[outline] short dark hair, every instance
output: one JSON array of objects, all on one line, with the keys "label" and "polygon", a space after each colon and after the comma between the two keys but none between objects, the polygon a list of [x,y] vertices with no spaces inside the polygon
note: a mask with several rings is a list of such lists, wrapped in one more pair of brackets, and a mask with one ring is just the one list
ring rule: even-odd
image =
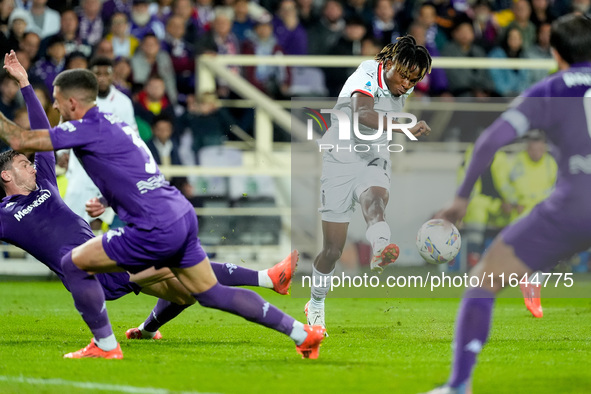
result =
[{"label": "short dark hair", "polygon": [[568,64],[572,64],[581,62],[591,60],[591,19],[582,15],[568,14],[557,19],[552,24],[550,39],[550,44]]},{"label": "short dark hair", "polygon": [[[0,155],[0,173],[3,171],[11,169],[14,158],[20,154],[22,154],[20,152],[13,150],[6,150],[8,151],[1,152]],[[3,180],[0,184],[1,188],[5,191],[5,186]]]},{"label": "short dark hair", "polygon": [[88,68],[91,69],[97,66],[102,66],[113,67],[113,61],[110,59],[106,57],[95,57],[90,63]]},{"label": "short dark hair", "polygon": [[91,71],[83,69],[74,69],[61,72],[55,79],[52,86],[59,87],[62,93],[65,94],[70,91],[75,90],[83,91],[86,95],[82,99],[89,103],[96,100],[98,92],[98,83],[95,75]]},{"label": "short dark hair", "polygon": [[154,127],[157,123],[162,121],[170,123],[172,125],[174,124],[173,120],[171,116],[165,113],[161,113],[153,117],[151,124],[151,126]]}]

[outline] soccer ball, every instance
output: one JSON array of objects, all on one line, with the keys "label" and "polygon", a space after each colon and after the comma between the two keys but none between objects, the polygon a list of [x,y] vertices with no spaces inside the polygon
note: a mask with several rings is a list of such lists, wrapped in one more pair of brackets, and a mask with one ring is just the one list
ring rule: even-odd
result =
[{"label": "soccer ball", "polygon": [[419,253],[426,262],[434,264],[442,264],[447,263],[456,257],[461,247],[461,237],[459,231],[453,224],[446,220],[440,219],[432,219],[423,224],[419,230],[416,239],[416,245]]}]

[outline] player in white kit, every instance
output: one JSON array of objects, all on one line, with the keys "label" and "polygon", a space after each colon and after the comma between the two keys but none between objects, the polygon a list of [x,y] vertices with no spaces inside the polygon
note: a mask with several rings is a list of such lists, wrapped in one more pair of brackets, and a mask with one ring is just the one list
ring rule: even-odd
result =
[{"label": "player in white kit", "polygon": [[[348,79],[342,89],[334,109],[343,112],[363,137],[353,136],[350,141],[340,139],[340,123],[338,114],[331,113],[331,126],[318,143],[323,154],[323,164],[321,180],[321,203],[323,248],[314,261],[311,300],[306,304],[305,311],[309,322],[325,327],[324,302],[330,287],[332,273],[345,245],[349,222],[358,202],[368,226],[366,236],[372,247],[373,255],[371,266],[373,271],[380,273],[386,265],[393,263],[399,255],[398,246],[390,241],[390,229],[385,220],[385,210],[389,197],[391,168],[389,142],[385,126],[393,120],[385,114],[401,113],[407,98],[415,86],[431,69],[431,58],[425,47],[417,45],[413,37],[407,35],[384,47],[374,60],[364,61]],[[431,129],[423,120],[407,129],[405,134],[415,136],[428,135]],[[359,118],[356,126],[353,114]],[[368,136],[379,135],[374,138]]]}]

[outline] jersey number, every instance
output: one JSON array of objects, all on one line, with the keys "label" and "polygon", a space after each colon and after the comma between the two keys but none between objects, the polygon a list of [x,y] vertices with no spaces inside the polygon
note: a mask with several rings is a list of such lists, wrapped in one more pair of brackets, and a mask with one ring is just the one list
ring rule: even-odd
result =
[{"label": "jersey number", "polygon": [[133,128],[129,126],[123,126],[122,128],[125,133],[131,137],[134,144],[138,147],[142,149],[147,153],[148,157],[148,161],[145,165],[145,169],[146,173],[150,174],[154,174],[157,170],[157,166],[155,161],[151,152],[147,146],[144,142],[137,134]]}]

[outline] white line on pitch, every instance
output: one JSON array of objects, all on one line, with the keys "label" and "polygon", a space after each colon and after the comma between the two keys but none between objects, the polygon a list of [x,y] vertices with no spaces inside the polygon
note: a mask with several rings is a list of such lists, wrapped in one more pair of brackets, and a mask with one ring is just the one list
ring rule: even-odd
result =
[{"label": "white line on pitch", "polygon": [[108,384],[88,382],[71,381],[57,378],[49,379],[34,378],[21,376],[6,376],[0,375],[0,381],[22,383],[34,385],[42,385],[65,386],[75,387],[79,388],[92,390],[115,391],[124,393],[151,394],[208,394],[204,393],[191,391],[176,391],[159,388],[141,387],[124,385]]}]

